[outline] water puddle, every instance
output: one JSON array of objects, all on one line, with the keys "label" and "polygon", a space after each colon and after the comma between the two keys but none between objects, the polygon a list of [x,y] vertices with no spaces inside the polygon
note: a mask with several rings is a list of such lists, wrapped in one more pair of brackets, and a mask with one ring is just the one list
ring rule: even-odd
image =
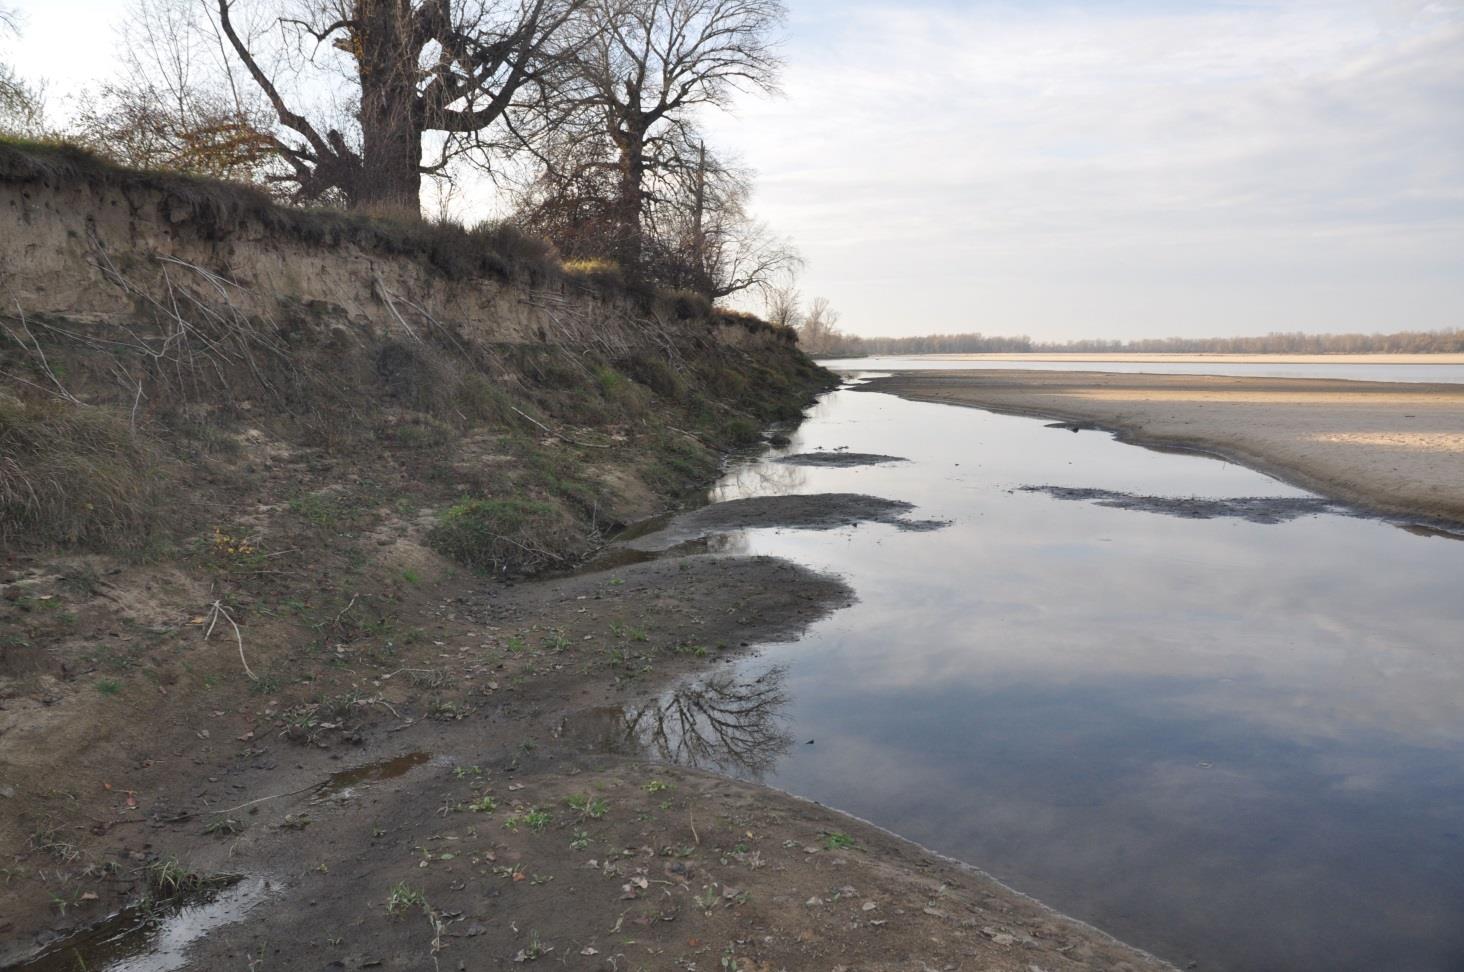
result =
[{"label": "water puddle", "polygon": [[186,950],[214,929],[242,920],[271,890],[265,878],[244,878],[224,887],[182,896],[157,906],[128,908],[106,920],[50,946],[37,957],[5,968],[5,972],[169,972],[187,967]]},{"label": "water puddle", "polygon": [[914,504],[897,517],[950,524],[921,533],[869,519],[812,530],[802,523],[720,524],[738,553],[780,556],[843,576],[859,600],[815,625],[798,641],[722,667],[715,683],[697,682],[631,707],[594,713],[565,730],[631,752],[717,768],[844,809],[988,871],[1020,890],[1176,962],[1204,969],[1464,969],[1464,614],[1464,545],[1437,541],[1464,531],[1358,517],[1253,471],[1208,457],[1150,451],[1098,434],[1054,435],[1037,420],[840,390],[824,398],[784,451],[901,455],[909,461],[844,468],[757,461],[729,468],[711,501],[856,493]]},{"label": "water puddle", "polygon": [[315,792],[315,799],[347,794],[358,786],[373,784],[402,776],[412,769],[431,761],[431,754],[424,752],[412,752],[332,774]]}]

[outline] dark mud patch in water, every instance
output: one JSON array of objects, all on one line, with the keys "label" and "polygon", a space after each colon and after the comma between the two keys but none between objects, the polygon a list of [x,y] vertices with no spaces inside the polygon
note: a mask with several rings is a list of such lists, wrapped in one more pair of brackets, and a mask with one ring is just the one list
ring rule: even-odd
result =
[{"label": "dark mud patch in water", "polygon": [[170,972],[188,967],[186,950],[214,929],[240,921],[270,892],[269,883],[261,877],[221,883],[210,889],[179,896],[162,904],[136,905],[51,945],[34,958],[4,967],[5,972],[72,972],[83,969],[92,972]]},{"label": "dark mud patch in water", "polygon": [[912,503],[853,493],[821,493],[806,495],[781,495],[738,499],[706,506],[677,517],[665,530],[636,540],[631,545],[642,550],[664,550],[685,542],[689,538],[741,530],[775,528],[821,531],[832,530],[865,522],[885,523],[906,531],[928,531],[947,526],[949,521],[908,519],[905,514],[915,508]]},{"label": "dark mud patch in water", "polygon": [[837,450],[794,454],[772,460],[781,464],[837,468],[848,468],[908,461],[902,457],[888,455],[842,451]]},{"label": "dark mud patch in water", "polygon": [[1348,514],[1345,508],[1322,498],[1304,497],[1247,497],[1225,498],[1175,497],[1145,495],[1090,488],[1078,488],[1047,485],[1030,485],[1017,488],[1022,492],[1039,492],[1061,500],[1092,502],[1098,506],[1152,513],[1189,519],[1236,518],[1259,524],[1279,524],[1303,517],[1327,513]]}]

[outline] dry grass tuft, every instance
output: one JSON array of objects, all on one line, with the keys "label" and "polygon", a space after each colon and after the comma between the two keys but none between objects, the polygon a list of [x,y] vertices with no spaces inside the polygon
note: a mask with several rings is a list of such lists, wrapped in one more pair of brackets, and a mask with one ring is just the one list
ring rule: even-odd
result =
[{"label": "dry grass tuft", "polygon": [[163,500],[172,480],[158,450],[142,436],[132,432],[124,416],[102,407],[87,407],[54,400],[26,401],[0,394],[0,541],[9,546],[72,546],[92,549],[147,546],[161,520]]}]

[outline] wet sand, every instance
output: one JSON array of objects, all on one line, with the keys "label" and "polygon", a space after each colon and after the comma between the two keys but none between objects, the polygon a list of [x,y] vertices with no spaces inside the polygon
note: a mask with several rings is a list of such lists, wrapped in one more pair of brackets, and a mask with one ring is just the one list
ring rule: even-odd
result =
[{"label": "wet sand", "polygon": [[1124,440],[1151,447],[1192,449],[1220,455],[1313,491],[1381,513],[1425,517],[1464,522],[1464,385],[1086,372],[967,370],[902,373],[861,384],[860,390],[895,394],[908,399],[972,406],[1007,413],[1047,417],[1113,430]]}]

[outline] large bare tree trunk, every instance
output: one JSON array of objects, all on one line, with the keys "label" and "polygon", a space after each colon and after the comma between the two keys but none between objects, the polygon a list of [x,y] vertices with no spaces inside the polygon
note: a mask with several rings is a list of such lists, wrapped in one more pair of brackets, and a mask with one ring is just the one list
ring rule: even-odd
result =
[{"label": "large bare tree trunk", "polygon": [[616,223],[615,235],[616,255],[626,268],[638,268],[642,263],[642,225],[644,182],[646,169],[645,146],[646,131],[630,124],[614,131],[612,135],[619,153],[618,166],[618,196],[615,215]]},{"label": "large bare tree trunk", "polygon": [[357,0],[354,13],[360,28],[353,39],[359,45],[358,66],[361,94],[362,163],[357,184],[350,192],[352,206],[415,215],[420,214],[422,120],[417,104],[416,75],[416,48],[413,42],[412,10],[410,0]]}]

